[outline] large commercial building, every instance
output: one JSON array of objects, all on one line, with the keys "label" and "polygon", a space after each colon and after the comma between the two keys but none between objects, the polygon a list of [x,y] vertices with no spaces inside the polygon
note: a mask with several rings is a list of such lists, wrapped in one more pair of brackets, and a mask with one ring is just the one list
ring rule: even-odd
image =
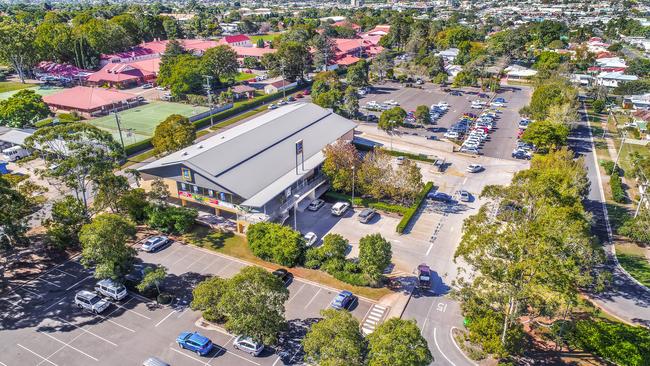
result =
[{"label": "large commercial building", "polygon": [[324,159],[323,148],[340,140],[353,140],[355,123],[328,110],[310,103],[297,103],[284,106],[141,167],[144,188],[148,189],[155,178],[162,178],[171,194],[171,198],[177,200],[182,204],[213,210],[215,214],[236,220],[238,232],[243,233],[247,224],[262,221],[282,221],[296,205],[304,204],[325,191],[327,182],[321,170]]}]

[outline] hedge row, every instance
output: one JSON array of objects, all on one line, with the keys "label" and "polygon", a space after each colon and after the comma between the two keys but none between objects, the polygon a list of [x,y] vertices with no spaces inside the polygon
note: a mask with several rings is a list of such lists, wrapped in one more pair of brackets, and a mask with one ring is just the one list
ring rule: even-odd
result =
[{"label": "hedge row", "polygon": [[[237,114],[271,101],[282,98],[285,93],[282,92],[272,94],[263,96],[244,102],[237,106],[213,115],[212,118],[212,122],[218,122]],[[149,138],[130,145],[126,146],[125,151],[126,155],[129,156],[139,152],[153,147],[152,144],[152,138]],[[211,117],[207,117],[202,119],[198,120],[193,123],[197,130],[207,126],[211,124]],[[289,94],[306,86],[307,85],[301,85],[286,90],[286,94]]]},{"label": "hedge row", "polygon": [[[387,212],[398,213],[396,214],[404,215],[408,212],[409,208],[402,205],[386,203],[375,199],[369,198],[355,197],[353,203],[355,206],[359,206],[368,207]],[[325,197],[337,201],[341,201],[352,202],[351,196],[341,193],[332,191],[328,191],[325,193]]]},{"label": "hedge row", "polygon": [[610,185],[612,192],[612,197],[615,202],[620,203],[624,203],[626,200],[626,196],[625,191],[622,184],[622,181],[617,171],[613,173],[610,177]]},{"label": "hedge row", "polygon": [[[386,149],[386,151],[389,155],[399,157],[397,156],[402,156],[411,159],[430,163],[434,163],[438,160],[429,158],[427,155],[421,154],[416,154],[400,151]],[[361,151],[369,151],[373,150],[373,147],[357,142],[353,142],[354,146]]]},{"label": "hedge row", "polygon": [[425,199],[428,193],[432,190],[433,186],[433,182],[427,182],[423,188],[418,195],[414,204],[411,206],[398,224],[396,228],[397,233],[403,233],[406,228],[409,224]]}]

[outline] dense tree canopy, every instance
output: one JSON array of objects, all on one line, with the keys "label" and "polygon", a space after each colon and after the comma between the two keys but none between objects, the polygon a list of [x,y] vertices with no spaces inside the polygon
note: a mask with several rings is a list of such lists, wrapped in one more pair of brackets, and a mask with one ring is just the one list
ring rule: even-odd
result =
[{"label": "dense tree canopy", "polygon": [[152,140],[152,144],[157,155],[165,155],[179,150],[192,144],[196,138],[196,127],[190,122],[188,118],[177,114],[172,114],[159,124],[156,126]]},{"label": "dense tree canopy", "polygon": [[133,260],[136,253],[135,249],[128,244],[127,240],[133,238],[136,231],[135,226],[131,221],[117,214],[102,214],[95,217],[90,223],[83,226],[79,234],[79,239],[82,249],[81,258],[81,263],[86,267],[94,267],[94,276],[99,279],[108,278],[118,280],[131,271]]},{"label": "dense tree canopy", "polygon": [[22,128],[48,116],[50,113],[49,107],[43,101],[41,96],[37,94],[32,90],[21,90],[5,100],[0,101],[0,125],[4,125],[16,128]]},{"label": "dense tree canopy", "polygon": [[25,245],[28,243],[25,236],[27,229],[26,221],[29,211],[29,205],[25,197],[12,187],[9,182],[0,175],[0,249],[9,249]]},{"label": "dense tree canopy", "polygon": [[420,330],[414,320],[404,320],[397,318],[391,318],[380,325],[368,337],[368,351],[367,364],[370,366],[381,366],[385,365],[404,366],[425,366],[433,363],[433,358],[429,350],[427,342],[421,334]]},{"label": "dense tree canopy", "polygon": [[366,349],[365,341],[359,330],[359,323],[349,312],[330,309],[320,311],[324,319],[313,325],[303,340],[302,343],[305,353],[305,362],[326,366],[362,366]]}]

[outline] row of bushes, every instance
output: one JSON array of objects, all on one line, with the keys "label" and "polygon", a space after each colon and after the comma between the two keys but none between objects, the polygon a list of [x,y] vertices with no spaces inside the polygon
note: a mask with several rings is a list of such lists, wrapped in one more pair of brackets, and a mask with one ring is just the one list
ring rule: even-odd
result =
[{"label": "row of bushes", "polygon": [[[197,130],[207,126],[212,122],[218,122],[237,114],[271,101],[279,99],[283,97],[283,92],[279,92],[273,94],[265,95],[243,102],[237,106],[215,114],[211,117],[208,117],[192,122]],[[152,138],[149,138],[130,145],[126,146],[125,151],[127,156],[129,156],[152,147]],[[302,85],[286,90],[287,95],[303,87]]]},{"label": "row of bushes", "polygon": [[620,203],[624,203],[626,200],[626,196],[625,191],[623,187],[622,180],[619,175],[618,172],[614,172],[610,177],[610,185],[612,192],[612,197],[615,202]]},{"label": "row of bushes", "polygon": [[325,197],[331,200],[338,201],[343,201],[350,202],[357,206],[369,207],[386,212],[396,213],[400,215],[404,215],[408,212],[409,208],[402,205],[396,204],[392,204],[380,201],[373,198],[361,197],[355,197],[352,203],[352,197],[346,194],[341,193],[332,191],[325,192]]},{"label": "row of bushes", "polygon": [[341,281],[352,285],[361,286],[367,286],[371,283],[363,273],[358,263],[346,260],[345,256],[349,242],[338,234],[329,234],[323,238],[323,244],[319,247],[308,249],[306,253],[305,267],[313,269],[320,269],[326,272]]},{"label": "row of bushes", "polygon": [[[434,163],[438,160],[430,158],[428,155],[422,154],[416,154],[407,152],[391,150],[386,149],[385,151],[392,156],[398,157],[400,156],[408,158],[412,160],[416,160],[430,163]],[[375,147],[364,144],[357,142],[353,142],[355,148],[360,151],[371,151]]]},{"label": "row of bushes", "polygon": [[408,209],[398,224],[396,228],[397,233],[403,233],[406,228],[409,224],[425,199],[428,193],[432,190],[433,186],[433,182],[427,182],[422,189],[418,195],[414,204],[410,207]]}]

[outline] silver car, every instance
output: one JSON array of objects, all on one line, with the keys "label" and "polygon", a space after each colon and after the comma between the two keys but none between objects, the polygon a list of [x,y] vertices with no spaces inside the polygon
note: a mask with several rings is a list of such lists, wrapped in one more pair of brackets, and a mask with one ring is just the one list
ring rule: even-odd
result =
[{"label": "silver car", "polygon": [[236,349],[241,350],[250,354],[254,356],[258,356],[264,349],[264,345],[260,343],[256,342],[249,337],[241,336],[237,336],[233,342],[233,347]]},{"label": "silver car", "polygon": [[146,241],[142,246],[142,250],[146,252],[154,252],[163,247],[170,241],[168,237],[164,236],[153,236],[146,240]]},{"label": "silver car", "polygon": [[93,312],[97,314],[103,312],[110,304],[108,301],[104,300],[96,293],[84,290],[80,290],[82,291],[77,292],[75,296],[74,303],[79,307]]}]

